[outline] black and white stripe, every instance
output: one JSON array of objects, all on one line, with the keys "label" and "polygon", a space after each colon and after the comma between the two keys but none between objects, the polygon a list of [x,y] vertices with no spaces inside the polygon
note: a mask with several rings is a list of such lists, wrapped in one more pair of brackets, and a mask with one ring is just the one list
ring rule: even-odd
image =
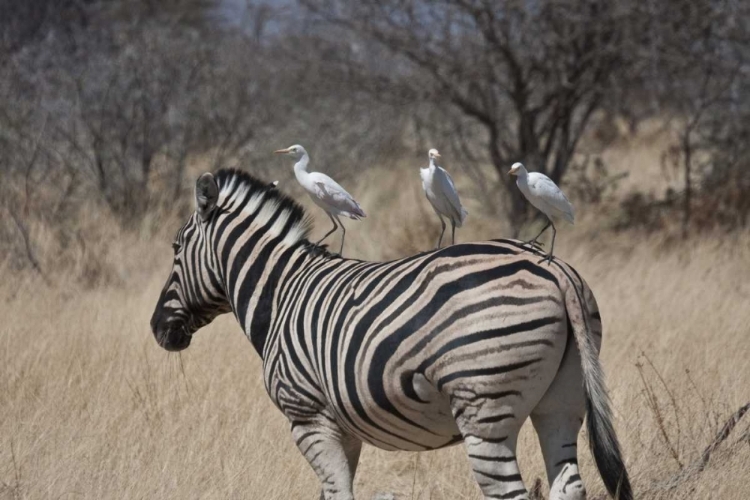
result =
[{"label": "black and white stripe", "polygon": [[273,187],[237,170],[221,170],[214,176],[205,173],[196,185],[196,211],[176,236],[174,266],[152,318],[152,328],[160,346],[174,351],[188,347],[192,333],[221,313],[232,311],[263,361],[265,386],[272,400],[289,419],[296,444],[321,479],[324,499],[352,499],[352,481],[362,442],[393,450],[430,450],[464,442],[484,498],[505,499],[528,498],[515,458],[518,430],[529,415],[540,437],[553,499],[586,498],[577,463],[576,439],[587,410],[591,446],[606,486],[621,499],[633,498],[612,425],[598,359],[602,325],[592,291],[574,270],[557,259],[550,265],[538,265],[538,253],[516,241],[502,240],[457,245],[387,263],[374,263],[340,258],[308,242],[309,223],[300,207]]}]

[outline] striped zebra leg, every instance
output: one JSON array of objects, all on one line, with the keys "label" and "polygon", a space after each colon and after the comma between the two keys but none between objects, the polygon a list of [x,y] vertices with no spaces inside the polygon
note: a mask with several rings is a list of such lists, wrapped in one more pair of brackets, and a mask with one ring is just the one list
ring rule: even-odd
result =
[{"label": "striped zebra leg", "polygon": [[587,495],[579,472],[577,458],[577,438],[583,419],[577,415],[560,413],[541,415],[532,414],[532,421],[537,432],[544,457],[550,489],[550,500],[584,500]]},{"label": "striped zebra leg", "polygon": [[577,460],[577,439],[586,411],[580,355],[574,339],[570,336],[566,347],[566,351],[559,369],[550,387],[531,413],[531,419],[537,433],[545,462],[550,490],[550,500],[585,500],[586,492],[579,472]]},{"label": "striped zebra leg", "polygon": [[353,480],[358,462],[362,444],[360,440],[344,434],[332,424],[324,426],[317,424],[298,424],[293,427],[292,435],[298,448],[311,466],[321,482],[322,487],[320,500],[353,500]]},{"label": "striped zebra leg", "polygon": [[499,499],[528,500],[528,494],[522,480],[516,459],[516,443],[519,429],[507,429],[506,436],[498,437],[482,437],[472,434],[466,434],[464,440],[475,477],[486,499]]},{"label": "striped zebra leg", "polygon": [[452,393],[451,404],[457,425],[463,436],[466,449],[477,481],[486,499],[528,500],[528,494],[522,480],[516,459],[516,446],[518,434],[522,424],[529,414],[529,409],[522,404],[513,408],[512,403],[520,401],[521,393],[513,390],[496,392],[490,397],[484,393],[479,394],[473,388],[465,386]]}]

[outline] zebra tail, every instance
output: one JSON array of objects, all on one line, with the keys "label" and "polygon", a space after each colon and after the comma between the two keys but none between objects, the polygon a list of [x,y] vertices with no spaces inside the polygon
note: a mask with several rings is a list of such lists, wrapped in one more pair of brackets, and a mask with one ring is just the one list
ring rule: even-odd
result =
[{"label": "zebra tail", "polygon": [[621,454],[620,447],[612,422],[610,404],[597,351],[591,339],[590,316],[582,296],[572,279],[569,279],[569,285],[565,293],[567,311],[581,358],[587,415],[586,420],[590,448],[601,477],[610,495],[617,500],[633,500],[633,495],[627,471]]}]

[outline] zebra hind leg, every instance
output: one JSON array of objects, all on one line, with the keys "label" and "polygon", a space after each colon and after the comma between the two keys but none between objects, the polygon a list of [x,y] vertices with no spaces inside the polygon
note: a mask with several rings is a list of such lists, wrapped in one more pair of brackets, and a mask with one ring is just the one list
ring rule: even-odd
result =
[{"label": "zebra hind leg", "polygon": [[550,500],[584,500],[586,496],[586,491],[579,472],[577,457],[577,438],[583,419],[577,415],[565,414],[548,414],[542,415],[532,414],[532,421],[537,432],[542,449],[550,488]]},{"label": "zebra hind leg", "polygon": [[320,500],[353,500],[353,480],[358,462],[362,444],[360,440],[344,434],[338,430],[316,425],[296,425],[291,432],[298,448],[311,466],[321,482],[322,487]]},{"label": "zebra hind leg", "polygon": [[516,459],[515,450],[518,430],[515,430],[511,435],[499,437],[481,437],[475,434],[468,434],[464,435],[464,441],[475,477],[486,499],[499,499],[528,500],[528,493],[524,485]]},{"label": "zebra hind leg", "polygon": [[550,489],[550,500],[582,500],[586,498],[586,492],[579,472],[577,460],[577,439],[586,411],[580,355],[576,343],[569,337],[563,359],[552,383],[531,413],[531,419],[539,438],[545,463]]},{"label": "zebra hind leg", "polygon": [[521,425],[528,415],[528,410],[524,408],[512,408],[512,403],[521,397],[518,391],[499,392],[491,396],[478,393],[469,386],[451,392],[451,406],[458,427],[464,439],[464,443],[477,481],[486,499],[528,500],[528,493],[523,482],[516,459],[516,442]]}]

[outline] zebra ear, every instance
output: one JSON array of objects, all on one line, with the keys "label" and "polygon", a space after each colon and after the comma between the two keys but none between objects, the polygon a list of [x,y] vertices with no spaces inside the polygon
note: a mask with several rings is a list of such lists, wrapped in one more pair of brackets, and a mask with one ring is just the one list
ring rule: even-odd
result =
[{"label": "zebra ear", "polygon": [[197,179],[195,190],[195,194],[196,212],[204,222],[208,219],[215,208],[218,200],[219,190],[216,181],[211,173],[204,173]]},{"label": "zebra ear", "polygon": [[278,187],[279,181],[277,180],[268,184],[268,188],[271,189],[275,189]]}]

